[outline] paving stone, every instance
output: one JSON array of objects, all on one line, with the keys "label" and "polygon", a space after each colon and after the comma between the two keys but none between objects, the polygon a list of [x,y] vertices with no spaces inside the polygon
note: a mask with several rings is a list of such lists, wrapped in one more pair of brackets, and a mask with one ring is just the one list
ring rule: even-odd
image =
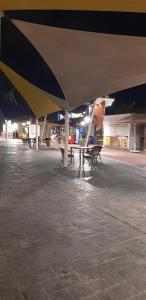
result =
[{"label": "paving stone", "polygon": [[139,295],[132,297],[131,297],[127,300],[145,300],[146,298],[146,292],[142,294],[140,293]]},{"label": "paving stone", "polygon": [[66,170],[57,166],[60,159],[60,152],[56,150],[39,151],[31,150],[25,150],[12,143],[7,146],[0,142],[0,260],[0,300],[79,300],[87,299],[92,300],[141,300],[146,299],[146,218],[146,206],[145,202],[146,188],[146,170],[127,165],[105,156],[103,164],[98,166],[93,172],[87,164],[84,170],[79,170],[76,164]]},{"label": "paving stone", "polygon": [[24,300],[24,298],[22,292],[19,287],[13,279],[9,278],[9,279],[10,280],[6,279],[2,281],[0,281],[0,300],[14,300],[18,299],[20,300]]}]

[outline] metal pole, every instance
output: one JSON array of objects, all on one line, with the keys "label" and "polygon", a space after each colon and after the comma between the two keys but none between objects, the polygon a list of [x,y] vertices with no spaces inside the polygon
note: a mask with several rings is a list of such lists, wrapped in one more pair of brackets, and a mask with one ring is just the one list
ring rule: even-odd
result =
[{"label": "metal pole", "polygon": [[134,122],[134,150],[136,150],[136,122]]},{"label": "metal pole", "polygon": [[46,120],[47,116],[46,114],[44,117],[44,119],[42,131],[41,138],[41,142],[43,140],[44,132],[46,124]]},{"label": "metal pole", "polygon": [[64,167],[68,167],[68,146],[69,130],[69,113],[66,109],[65,112],[65,144],[64,159]]},{"label": "metal pole", "polygon": [[95,104],[93,104],[93,107],[92,112],[90,118],[90,123],[89,124],[87,133],[85,141],[85,146],[87,146],[90,133],[92,125],[94,112]]},{"label": "metal pole", "polygon": [[129,123],[128,126],[128,150],[132,149],[131,148],[131,123]]},{"label": "metal pole", "polygon": [[8,142],[8,121],[6,121],[6,142]]},{"label": "metal pole", "polygon": [[36,118],[36,149],[38,152],[38,118]]}]

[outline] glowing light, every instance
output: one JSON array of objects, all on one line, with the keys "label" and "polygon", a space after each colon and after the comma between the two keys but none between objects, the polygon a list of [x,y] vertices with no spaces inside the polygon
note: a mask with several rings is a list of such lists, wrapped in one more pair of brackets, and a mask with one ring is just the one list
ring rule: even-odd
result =
[{"label": "glowing light", "polygon": [[69,116],[70,118],[74,118],[73,119],[82,117],[82,113],[70,113]]},{"label": "glowing light", "polygon": [[25,126],[26,124],[27,123],[22,123],[22,126]]},{"label": "glowing light", "polygon": [[105,101],[105,106],[107,107],[111,106],[115,99],[113,98],[109,98],[107,95],[106,97],[98,98],[96,99],[95,103],[98,105]]},{"label": "glowing light", "polygon": [[85,125],[85,121],[81,121],[80,125],[81,123],[81,126],[83,126]]},{"label": "glowing light", "polygon": [[90,122],[90,117],[88,116],[87,115],[84,119],[84,121],[86,124]]},{"label": "glowing light", "polygon": [[105,102],[106,103],[106,107],[107,107],[111,106],[114,101],[114,99],[112,98],[107,98]]},{"label": "glowing light", "polygon": [[26,124],[29,125],[30,125],[30,121],[27,121]]},{"label": "glowing light", "polygon": [[18,126],[18,124],[17,123],[13,123],[12,126],[13,130],[17,130]]}]

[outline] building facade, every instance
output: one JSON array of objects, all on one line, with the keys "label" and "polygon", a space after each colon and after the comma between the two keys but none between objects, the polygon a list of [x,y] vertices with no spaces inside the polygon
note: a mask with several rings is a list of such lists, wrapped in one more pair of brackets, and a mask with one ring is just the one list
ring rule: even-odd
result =
[{"label": "building facade", "polygon": [[104,118],[104,146],[113,148],[114,149],[119,149],[132,150],[136,151],[137,150],[142,150],[140,151],[146,150],[146,116],[143,114],[138,114],[134,113],[132,114],[122,114],[106,116]]}]

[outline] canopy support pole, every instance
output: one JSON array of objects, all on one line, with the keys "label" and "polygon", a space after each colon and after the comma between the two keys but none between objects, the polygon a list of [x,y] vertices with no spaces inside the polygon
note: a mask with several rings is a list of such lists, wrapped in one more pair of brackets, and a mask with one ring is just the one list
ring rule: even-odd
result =
[{"label": "canopy support pole", "polygon": [[129,123],[128,126],[128,149],[130,152],[131,148],[131,123]]},{"label": "canopy support pole", "polygon": [[36,149],[38,152],[38,118],[36,118]]},{"label": "canopy support pole", "polygon": [[46,121],[47,115],[45,115],[44,118],[43,126],[42,131],[41,138],[41,142],[43,140],[45,127],[46,125]]},{"label": "canopy support pole", "polygon": [[7,120],[5,124],[6,126],[6,142],[8,142],[8,122]]},{"label": "canopy support pole", "polygon": [[66,109],[65,112],[65,143],[64,158],[64,167],[68,167],[68,146],[69,130],[69,113]]},{"label": "canopy support pole", "polygon": [[136,150],[136,138],[137,140],[136,133],[136,122],[134,122],[134,150]]},{"label": "canopy support pole", "polygon": [[88,142],[88,141],[90,134],[93,120],[94,112],[95,104],[93,104],[92,112],[90,116],[90,123],[89,124],[87,133],[85,141],[85,145],[87,148]]}]

